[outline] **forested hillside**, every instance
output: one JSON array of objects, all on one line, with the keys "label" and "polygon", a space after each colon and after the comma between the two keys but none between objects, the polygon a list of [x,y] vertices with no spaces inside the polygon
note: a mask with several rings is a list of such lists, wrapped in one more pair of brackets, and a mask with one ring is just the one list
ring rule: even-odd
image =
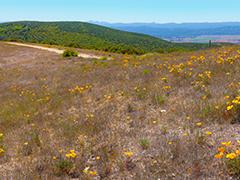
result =
[{"label": "forested hillside", "polygon": [[25,21],[27,22],[22,22],[4,23],[0,24],[0,40],[26,42],[47,44],[73,47],[87,49],[93,49],[106,51],[111,52],[131,54],[143,54],[149,52],[168,52],[184,50],[195,50],[205,48],[209,46],[205,44],[177,44],[162,40],[151,36],[117,30],[87,23],[79,22],[35,22]]}]

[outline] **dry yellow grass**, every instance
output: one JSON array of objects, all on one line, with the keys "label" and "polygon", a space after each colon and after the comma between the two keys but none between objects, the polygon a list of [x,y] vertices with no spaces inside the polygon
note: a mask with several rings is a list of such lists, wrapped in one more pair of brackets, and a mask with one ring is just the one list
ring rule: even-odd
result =
[{"label": "dry yellow grass", "polygon": [[25,47],[15,47],[0,43],[0,178],[38,179],[73,178],[86,179],[227,179],[238,174],[229,173],[228,167],[223,160],[214,157],[222,141],[230,141],[234,142],[240,139],[240,120],[239,105],[234,101],[240,94],[240,53],[238,46],[234,46],[189,53],[177,53],[160,55],[156,54],[150,54],[139,57],[123,55],[112,55],[114,60],[89,60],[77,58],[67,60],[55,54]]}]

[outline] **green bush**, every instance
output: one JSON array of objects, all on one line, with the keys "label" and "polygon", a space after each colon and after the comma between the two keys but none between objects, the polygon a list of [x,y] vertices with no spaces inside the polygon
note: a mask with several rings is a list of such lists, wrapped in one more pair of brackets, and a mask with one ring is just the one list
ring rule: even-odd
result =
[{"label": "green bush", "polygon": [[152,100],[154,104],[159,106],[164,104],[165,102],[166,97],[165,99],[165,97],[161,95],[155,94],[154,96],[153,94]]},{"label": "green bush", "polygon": [[141,139],[139,143],[144,150],[148,149],[150,145],[150,143],[148,139]]},{"label": "green bush", "polygon": [[150,74],[152,72],[150,70],[146,69],[143,71],[144,75]]},{"label": "green bush", "polygon": [[62,159],[60,160],[54,165],[56,166],[55,173],[58,175],[70,174],[69,173],[73,167],[74,166],[73,162],[66,160]]},{"label": "green bush", "polygon": [[240,179],[240,158],[238,157],[234,159],[226,159],[226,163],[229,174],[235,177],[237,178],[235,179]]},{"label": "green bush", "polygon": [[63,56],[64,57],[77,57],[78,56],[78,52],[77,52],[74,50],[68,49],[64,51]]}]

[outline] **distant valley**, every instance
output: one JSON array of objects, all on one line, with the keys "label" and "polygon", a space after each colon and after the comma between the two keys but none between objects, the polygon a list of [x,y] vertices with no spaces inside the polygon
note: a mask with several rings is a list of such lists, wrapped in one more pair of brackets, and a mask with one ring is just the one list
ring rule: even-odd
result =
[{"label": "distant valley", "polygon": [[205,43],[211,40],[214,42],[240,43],[240,22],[212,23],[184,23],[180,24],[172,23],[163,24],[151,23],[115,23],[97,22],[93,22],[93,23],[121,30],[132,32],[141,33],[153,36],[174,42],[184,42]]},{"label": "distant valley", "polygon": [[170,40],[168,41],[183,43],[181,42],[190,43],[208,43],[210,39],[212,42],[219,43],[229,43],[240,44],[240,35],[201,35],[199,36],[193,37],[175,38],[166,38],[166,40]]}]

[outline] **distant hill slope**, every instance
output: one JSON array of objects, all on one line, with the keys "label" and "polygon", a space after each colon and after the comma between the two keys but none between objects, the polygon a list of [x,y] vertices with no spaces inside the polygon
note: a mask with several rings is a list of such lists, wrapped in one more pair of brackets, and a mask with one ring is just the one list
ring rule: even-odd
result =
[{"label": "distant hill slope", "polygon": [[240,23],[238,22],[213,23],[183,23],[179,24],[173,23],[162,24],[152,23],[117,23],[97,22],[93,22],[96,24],[102,25],[113,28],[126,31],[146,34],[160,38],[168,38],[166,39],[178,38],[195,37],[205,35],[240,35]]},{"label": "distant hill slope", "polygon": [[182,50],[194,50],[208,47],[206,44],[176,44],[147,35],[126,32],[105,27],[88,23],[78,22],[37,22],[23,21],[25,22],[20,22],[4,23],[0,24],[0,40],[27,42],[49,44],[59,45],[73,47],[88,49],[93,49],[106,51],[113,52],[133,54],[142,54],[148,52],[168,52]]}]

